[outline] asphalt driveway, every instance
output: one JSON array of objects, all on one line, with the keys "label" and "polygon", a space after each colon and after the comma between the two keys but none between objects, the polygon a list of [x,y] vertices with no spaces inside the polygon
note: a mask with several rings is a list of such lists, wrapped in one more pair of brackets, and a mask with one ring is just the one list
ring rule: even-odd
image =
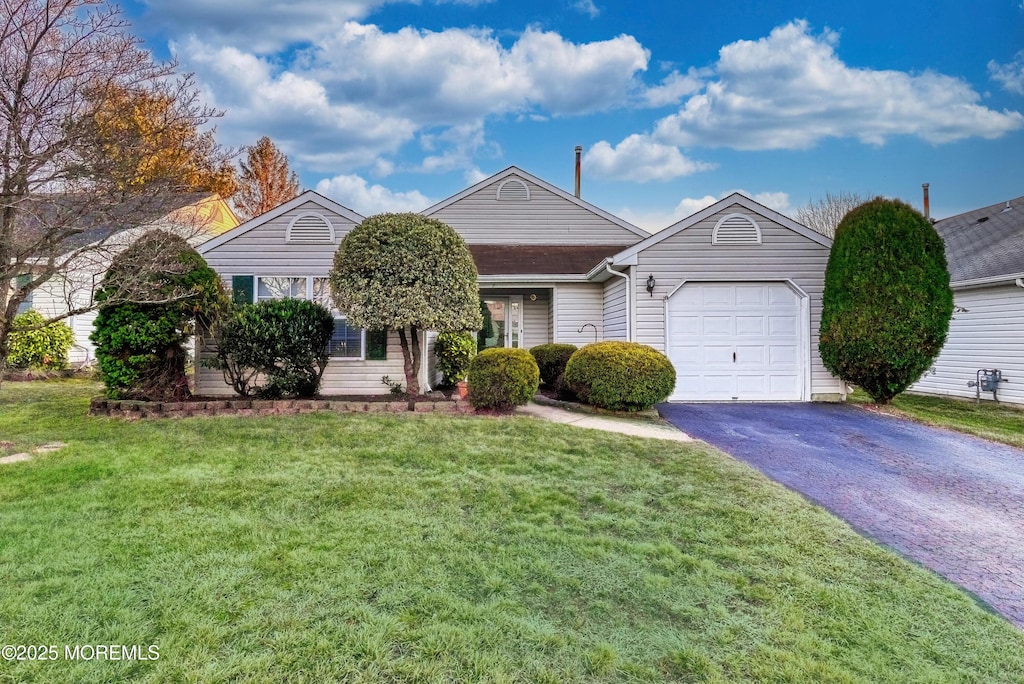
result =
[{"label": "asphalt driveway", "polygon": [[857,529],[967,589],[1017,625],[1024,628],[1024,451],[955,432],[926,426],[842,404],[664,404],[658,407],[664,418],[688,434],[716,446],[841,517]]}]

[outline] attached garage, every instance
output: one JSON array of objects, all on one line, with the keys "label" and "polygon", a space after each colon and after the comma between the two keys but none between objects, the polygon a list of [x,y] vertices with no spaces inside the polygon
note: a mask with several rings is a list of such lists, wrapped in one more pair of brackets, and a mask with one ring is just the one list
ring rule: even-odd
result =
[{"label": "attached garage", "polygon": [[667,298],[667,354],[677,371],[676,390],[669,399],[679,401],[797,401],[804,399],[808,376],[805,354],[807,321],[804,295],[785,282],[685,282]]},{"label": "attached garage", "polygon": [[845,386],[823,366],[817,349],[824,275],[832,240],[740,194],[736,193],[615,255],[603,269],[628,274],[631,285],[630,338],[665,352],[677,370],[677,383],[670,401],[816,401],[839,400],[845,396]]}]

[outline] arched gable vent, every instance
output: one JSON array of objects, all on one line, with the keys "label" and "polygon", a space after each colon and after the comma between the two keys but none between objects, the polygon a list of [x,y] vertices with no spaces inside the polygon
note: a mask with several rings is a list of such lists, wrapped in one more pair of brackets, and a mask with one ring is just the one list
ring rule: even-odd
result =
[{"label": "arched gable vent", "polygon": [[287,229],[286,242],[293,243],[333,243],[335,239],[334,227],[327,218],[320,214],[312,213],[304,213],[292,220]]},{"label": "arched gable vent", "polygon": [[747,215],[735,213],[727,215],[718,221],[713,231],[712,243],[716,245],[759,245],[762,241],[761,231],[756,221]]},{"label": "arched gable vent", "polygon": [[530,195],[529,188],[523,180],[513,178],[509,178],[500,184],[497,191],[497,199],[504,201],[526,201],[530,200]]}]

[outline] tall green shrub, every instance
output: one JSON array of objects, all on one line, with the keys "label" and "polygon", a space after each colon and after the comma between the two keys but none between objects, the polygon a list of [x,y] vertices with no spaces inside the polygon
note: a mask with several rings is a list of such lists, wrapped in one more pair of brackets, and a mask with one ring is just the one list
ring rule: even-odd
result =
[{"label": "tall green shrub", "polygon": [[819,349],[823,363],[834,375],[865,390],[878,403],[886,403],[923,375],[944,346],[953,309],[953,301],[943,242],[927,219],[902,201],[877,198],[850,211],[839,224],[826,269]]},{"label": "tall green shrub", "polygon": [[609,341],[586,345],[575,352],[568,361],[564,374],[565,382],[582,401],[607,409],[633,411],[648,409],[655,404],[665,400],[674,389],[676,380],[675,368],[667,357],[653,348],[640,343]]},{"label": "tall green shrub", "polygon": [[68,325],[59,322],[43,326],[45,319],[41,314],[33,310],[29,310],[15,317],[9,339],[9,353],[7,357],[7,365],[14,368],[31,368],[60,370],[67,367],[69,349],[74,341],[73,331]]},{"label": "tall green shrub", "polygon": [[437,367],[443,376],[446,383],[453,384],[463,381],[466,377],[470,363],[477,351],[476,336],[468,332],[449,332],[439,334],[435,343],[435,354],[437,358]]},{"label": "tall green shrub", "polygon": [[[113,398],[177,401],[191,396],[186,373],[187,355],[185,345],[194,333],[196,323],[224,305],[225,295],[220,279],[199,254],[181,237],[164,231],[150,231],[114,258],[95,297],[101,303],[91,338],[96,345],[96,355],[108,395]],[[101,302],[112,300],[120,303],[107,306]],[[137,301],[162,303],[133,303]]]}]

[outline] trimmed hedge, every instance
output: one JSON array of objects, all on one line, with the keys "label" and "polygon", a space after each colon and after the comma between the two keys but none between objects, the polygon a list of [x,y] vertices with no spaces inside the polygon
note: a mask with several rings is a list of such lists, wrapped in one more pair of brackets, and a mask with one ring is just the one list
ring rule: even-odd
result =
[{"label": "trimmed hedge", "polygon": [[539,385],[539,369],[532,355],[524,349],[504,348],[486,349],[471,360],[468,376],[469,398],[472,407],[502,410],[509,410],[517,406],[526,404],[535,394]]},{"label": "trimmed hedge", "polygon": [[550,387],[555,387],[559,378],[564,373],[566,364],[572,355],[578,348],[573,344],[550,343],[532,347],[529,351],[534,358],[539,368],[541,382]]},{"label": "trimmed hedge", "polygon": [[676,380],[675,369],[667,357],[651,347],[638,343],[609,341],[587,345],[575,352],[568,361],[564,376],[566,384],[575,392],[581,401],[606,409],[633,411],[645,410],[666,399],[674,389]]}]

